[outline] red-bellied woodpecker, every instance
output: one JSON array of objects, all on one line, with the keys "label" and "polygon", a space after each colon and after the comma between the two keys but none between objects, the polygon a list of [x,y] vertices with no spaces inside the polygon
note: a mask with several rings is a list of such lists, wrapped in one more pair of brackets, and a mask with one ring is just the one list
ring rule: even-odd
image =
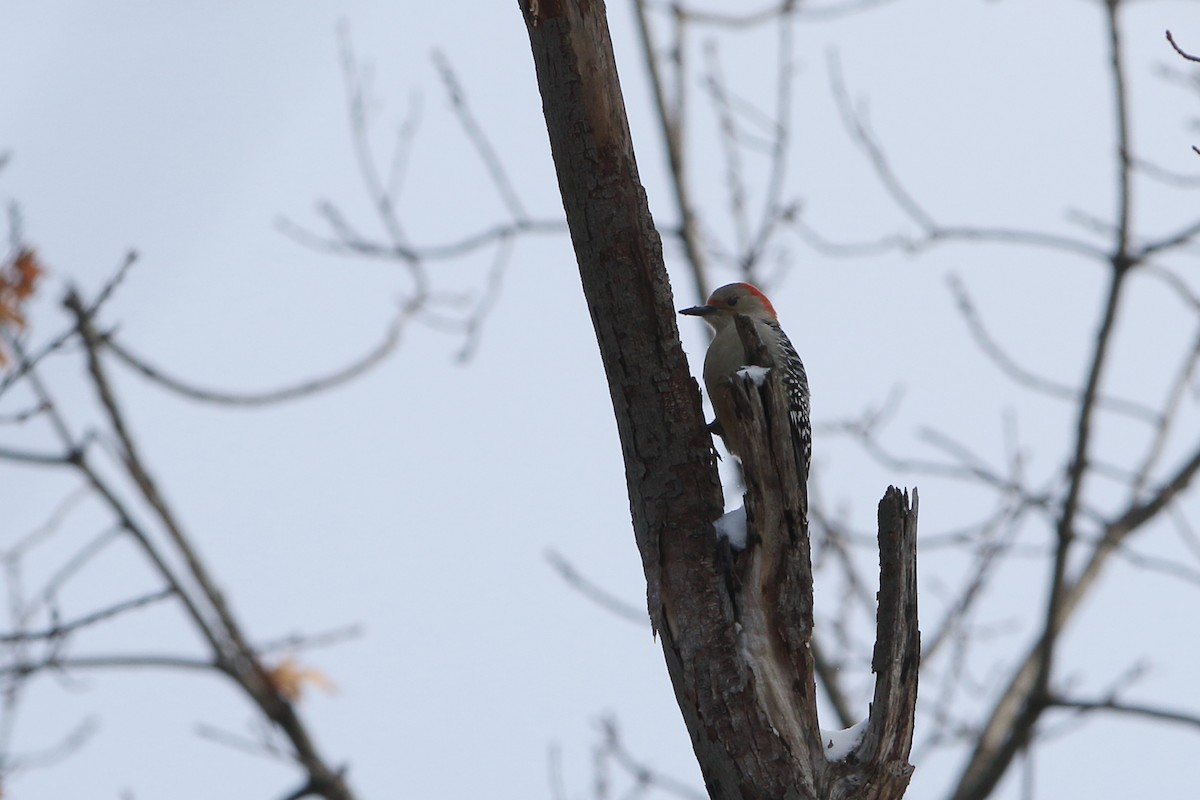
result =
[{"label": "red-bellied woodpecker", "polygon": [[716,415],[715,428],[722,436],[729,451],[738,456],[742,448],[736,439],[740,428],[735,422],[734,410],[730,405],[728,392],[716,390],[723,379],[733,379],[738,371],[753,364],[747,356],[735,323],[736,316],[743,315],[753,320],[760,338],[781,374],[787,396],[793,440],[803,469],[803,476],[807,477],[811,454],[810,396],[805,368],[799,356],[781,327],[772,304],[759,289],[749,283],[733,283],[714,290],[705,305],[680,310],[681,314],[699,316],[711,325],[715,333],[706,355],[703,370],[703,378]]}]

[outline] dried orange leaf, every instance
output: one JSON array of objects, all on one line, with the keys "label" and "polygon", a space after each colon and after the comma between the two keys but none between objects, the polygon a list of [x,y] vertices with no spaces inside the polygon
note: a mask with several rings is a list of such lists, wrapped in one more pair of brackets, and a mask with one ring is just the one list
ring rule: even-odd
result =
[{"label": "dried orange leaf", "polygon": [[289,700],[296,701],[301,698],[306,684],[314,686],[328,693],[335,691],[335,686],[325,673],[317,669],[304,667],[298,664],[293,657],[287,656],[274,667],[266,669],[266,674],[273,687],[283,696]]}]

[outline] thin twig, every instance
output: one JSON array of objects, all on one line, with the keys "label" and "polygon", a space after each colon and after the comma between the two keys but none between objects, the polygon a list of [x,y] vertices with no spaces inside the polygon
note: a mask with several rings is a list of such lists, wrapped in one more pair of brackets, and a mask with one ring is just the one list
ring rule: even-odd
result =
[{"label": "thin twig", "polygon": [[6,414],[0,414],[0,425],[19,425],[29,421],[46,410],[42,404],[36,404],[32,406],[17,412]]},{"label": "thin twig", "polygon": [[4,460],[38,465],[61,466],[72,463],[73,455],[69,453],[43,453],[14,449],[0,445],[0,460]]},{"label": "thin twig", "polygon": [[1105,711],[1142,717],[1160,721],[1171,722],[1193,727],[1200,731],[1200,714],[1190,714],[1166,708],[1141,704],[1126,703],[1114,700],[1087,700],[1058,697],[1053,697],[1050,701],[1050,706],[1074,709],[1085,712],[1098,711]]},{"label": "thin twig", "polygon": [[511,261],[514,245],[514,238],[501,240],[494,254],[491,267],[487,275],[485,284],[478,301],[464,322],[464,342],[457,355],[460,363],[468,361],[475,353],[482,339],[483,324],[499,302],[506,272]]},{"label": "thin twig", "polygon": [[506,209],[514,221],[527,221],[529,217],[498,154],[467,104],[464,91],[445,54],[439,50],[435,50],[431,58],[443,83],[453,111],[488,173],[492,183],[499,194]]},{"label": "thin twig", "polygon": [[254,739],[209,725],[201,723],[195,726],[195,734],[201,738],[253,755],[270,757],[283,761],[290,761],[291,755],[283,752],[267,739]]},{"label": "thin twig", "polygon": [[1168,250],[1178,248],[1191,242],[1200,235],[1200,220],[1188,224],[1171,234],[1166,235],[1160,238],[1146,243],[1131,253],[1130,258],[1133,263],[1141,263],[1152,255]]},{"label": "thin twig", "polygon": [[57,623],[47,628],[34,631],[19,631],[12,633],[0,633],[0,643],[24,642],[62,638],[76,631],[116,617],[130,611],[142,608],[173,596],[176,591],[172,588],[167,588],[145,594],[90,613],[69,622]]},{"label": "thin twig", "polygon": [[[117,539],[124,530],[118,526],[110,526],[88,542],[54,572],[44,585],[40,593],[39,601],[44,604],[48,604],[62,586],[87,563],[105,548],[109,544]],[[85,486],[81,487],[81,491],[86,491],[89,487]]]},{"label": "thin twig", "polygon": [[830,21],[885,5],[893,0],[846,0],[819,6],[795,0],[779,0],[763,8],[742,13],[733,13],[687,9],[680,11],[687,19],[706,25],[731,29],[743,29],[757,26],[774,21],[782,16],[794,14],[797,20],[807,22],[823,22]]},{"label": "thin twig", "polygon": [[[75,326],[70,326],[32,353],[24,353],[13,368],[7,371],[0,379],[0,395],[4,394],[11,386],[15,385],[46,358],[61,351],[64,347],[76,334]],[[94,318],[113,295],[116,289],[124,280],[138,259],[136,251],[130,251],[112,274],[103,284],[88,308],[89,317]],[[50,409],[40,407],[40,411],[44,412]]]},{"label": "thin twig", "polygon": [[309,634],[297,633],[276,639],[262,642],[257,645],[256,650],[261,653],[270,653],[283,650],[298,651],[330,646],[361,637],[363,633],[363,626],[356,624],[352,624],[321,632]]},{"label": "thin twig", "polygon": [[989,582],[998,576],[997,563],[1011,548],[1020,530],[1020,517],[1009,514],[1007,508],[1003,508],[1000,515],[1008,524],[1001,530],[999,524],[997,535],[990,539],[982,539],[975,551],[974,566],[939,624],[928,627],[931,633],[922,637],[922,663],[927,664],[932,661],[946,641],[962,630],[973,607],[982,596]]},{"label": "thin twig", "polygon": [[[370,145],[367,82],[354,52],[348,24],[344,23],[339,26],[340,48],[348,111],[355,156],[362,180],[379,219],[393,247],[399,249],[406,247],[408,239],[395,210],[393,198],[380,174]],[[424,295],[427,278],[417,265],[409,263],[409,271],[417,287],[417,295]]]},{"label": "thin twig", "polygon": [[215,661],[170,655],[142,654],[112,654],[101,655],[62,657],[53,657],[33,662],[20,662],[13,664],[0,665],[0,676],[25,675],[54,670],[65,671],[99,669],[140,669],[144,668],[210,671],[219,668]]},{"label": "thin twig", "polygon": [[[952,274],[947,280],[959,311],[979,349],[1003,372],[1015,382],[1046,395],[1075,402],[1080,401],[1080,390],[1033,373],[1020,365],[1005,351],[987,329],[961,278]],[[1110,410],[1143,420],[1157,427],[1162,423],[1162,416],[1158,411],[1134,401],[1100,395],[1096,399],[1097,404]]]},{"label": "thin twig", "polygon": [[833,243],[815,234],[811,227],[795,221],[797,230],[814,245],[834,254],[848,255],[898,249],[914,252],[942,243],[954,241],[973,242],[982,241],[1040,247],[1078,254],[1096,260],[1107,261],[1108,251],[1084,241],[1056,234],[1007,228],[964,226],[949,226],[941,224],[922,206],[900,180],[881,146],[866,122],[865,114],[855,109],[845,83],[839,59],[835,51],[831,51],[828,57],[831,90],[845,127],[854,142],[866,155],[879,182],[893,202],[921,232],[920,238],[897,235],[887,236],[872,242],[847,245]]},{"label": "thin twig", "polygon": [[[312,249],[337,255],[375,258],[391,262],[400,261],[418,264],[426,261],[447,260],[466,256],[514,236],[532,234],[540,235],[565,233],[567,229],[564,220],[526,220],[493,224],[448,242],[416,246],[412,245],[398,246],[376,242],[365,238],[329,238],[312,232],[286,219],[276,222],[280,232],[302,245]],[[416,293],[415,298],[424,301],[424,297]]]},{"label": "thin twig", "polygon": [[[707,67],[706,86],[712,99],[718,122],[718,135],[725,164],[725,184],[728,197],[729,213],[734,229],[736,250],[742,254],[748,254],[750,247],[750,235],[745,183],[742,178],[746,170],[741,160],[737,128],[731,109],[716,43],[712,41],[706,43],[704,51]],[[743,262],[743,274],[746,280],[757,284],[752,268]]]},{"label": "thin twig", "polygon": [[545,557],[552,567],[569,586],[604,609],[625,620],[645,627],[649,621],[647,612],[616,597],[582,575],[566,558],[553,549],[545,551]]},{"label": "thin twig", "polygon": [[753,282],[754,274],[753,268],[765,252],[772,237],[782,222],[792,220],[799,201],[785,204],[783,200],[784,184],[791,147],[791,126],[793,90],[793,79],[796,68],[794,61],[794,29],[791,21],[797,8],[795,4],[787,6],[778,24],[777,64],[776,73],[775,110],[772,131],[772,143],[768,168],[768,182],[756,237],[743,255],[743,271]]},{"label": "thin twig", "polygon": [[670,182],[679,220],[679,234],[692,278],[697,298],[702,300],[708,297],[711,290],[707,257],[701,242],[698,211],[690,191],[684,146],[686,117],[685,33],[688,17],[671,9],[675,35],[674,48],[676,93],[672,103],[667,97],[660,59],[656,53],[645,0],[632,0],[644,63],[653,93],[658,126],[662,134],[670,175]]},{"label": "thin twig", "polygon": [[1153,436],[1140,465],[1135,471],[1135,478],[1130,491],[1131,501],[1137,501],[1148,484],[1152,473],[1164,454],[1169,437],[1192,380],[1200,363],[1200,327],[1198,327],[1192,346],[1185,354],[1183,361],[1177,370],[1164,402],[1159,424],[1155,428]]},{"label": "thin twig", "polygon": [[1182,173],[1171,170],[1144,158],[1135,158],[1132,165],[1144,175],[1165,185],[1187,189],[1195,188],[1200,185],[1200,175]]},{"label": "thin twig", "polygon": [[254,408],[302,399],[337,387],[362,376],[381,363],[396,350],[401,341],[404,324],[402,314],[398,314],[393,320],[382,340],[369,351],[347,365],[329,373],[277,389],[256,393],[240,393],[204,388],[171,375],[135,353],[111,336],[103,338],[101,345],[127,366],[161,387],[179,395],[202,402],[245,408]]},{"label": "thin twig", "polygon": [[601,720],[600,724],[603,734],[603,753],[608,756],[633,778],[637,787],[645,788],[652,787],[685,800],[707,800],[708,795],[695,789],[686,783],[656,770],[634,758],[624,746],[619,735],[615,719],[609,717]]},{"label": "thin twig", "polygon": [[1176,42],[1170,30],[1166,30],[1165,35],[1167,40],[1175,51],[1181,56],[1189,61],[1200,62],[1200,56],[1193,55],[1183,50]]},{"label": "thin twig", "polygon": [[1176,559],[1159,557],[1141,553],[1134,550],[1126,543],[1115,548],[1116,555],[1134,567],[1158,574],[1175,578],[1191,584],[1200,588],[1200,570],[1190,568],[1180,563]]},{"label": "thin twig", "polygon": [[0,777],[10,776],[18,772],[38,768],[42,769],[57,765],[83,748],[99,729],[99,721],[93,717],[88,717],[80,722],[74,729],[70,731],[56,744],[36,752],[23,754],[17,757],[5,758],[0,768]]}]

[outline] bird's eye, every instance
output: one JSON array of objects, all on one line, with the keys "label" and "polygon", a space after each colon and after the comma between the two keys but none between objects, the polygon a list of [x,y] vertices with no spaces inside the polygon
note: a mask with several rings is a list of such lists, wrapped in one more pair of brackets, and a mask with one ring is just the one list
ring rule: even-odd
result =
[{"label": "bird's eye", "polygon": [[739,299],[738,297],[732,297],[727,300],[728,305],[732,307],[736,305]]}]

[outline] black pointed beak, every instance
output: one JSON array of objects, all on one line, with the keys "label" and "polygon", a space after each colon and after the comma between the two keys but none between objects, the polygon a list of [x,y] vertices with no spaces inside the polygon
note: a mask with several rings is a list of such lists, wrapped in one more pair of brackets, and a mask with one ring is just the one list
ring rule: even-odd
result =
[{"label": "black pointed beak", "polygon": [[679,310],[678,314],[693,316],[706,316],[717,311],[715,307],[707,305],[702,305]]}]

